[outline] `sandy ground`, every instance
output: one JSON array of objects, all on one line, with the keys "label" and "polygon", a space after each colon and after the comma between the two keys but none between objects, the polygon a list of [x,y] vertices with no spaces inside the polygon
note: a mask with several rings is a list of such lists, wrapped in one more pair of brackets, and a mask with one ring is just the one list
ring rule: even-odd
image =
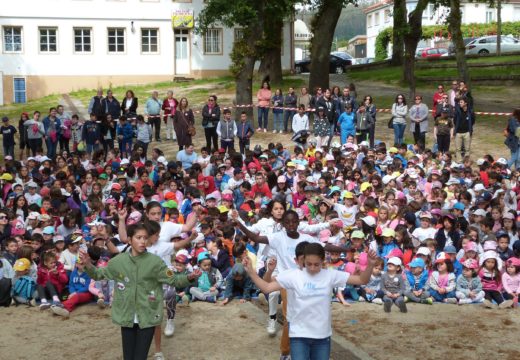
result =
[{"label": "sandy ground", "polygon": [[[101,310],[92,304],[77,308],[68,320],[54,315],[49,311],[41,312],[36,308],[28,308],[24,306],[5,308],[0,309],[1,324],[0,329],[0,359],[32,360],[37,359],[85,359],[108,360],[122,359],[120,328],[111,322],[110,310]],[[279,359],[279,338],[269,338],[265,330],[266,315],[250,303],[244,304],[233,302],[223,308],[213,304],[197,302],[188,307],[178,309],[175,334],[172,338],[163,338],[163,352],[168,360],[262,360]],[[149,356],[150,360],[153,355],[153,344]]]},{"label": "sandy ground", "polygon": [[431,306],[416,304],[408,304],[409,313],[401,314],[395,306],[390,314],[385,313],[380,305],[355,303],[347,309],[336,303],[333,307],[333,325],[337,335],[342,336],[369,354],[375,359],[420,359],[425,360],[432,359],[518,359],[520,355],[517,338],[520,328],[520,310],[492,310],[484,309],[477,305],[468,305],[462,306],[442,304],[435,304]]}]

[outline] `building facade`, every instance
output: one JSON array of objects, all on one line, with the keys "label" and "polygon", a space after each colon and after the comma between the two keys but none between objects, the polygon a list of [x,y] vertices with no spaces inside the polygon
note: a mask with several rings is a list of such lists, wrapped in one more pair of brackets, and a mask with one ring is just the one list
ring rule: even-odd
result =
[{"label": "building facade", "polygon": [[[393,8],[393,0],[383,0],[373,4],[365,9],[366,18],[367,50],[367,57],[375,57],[375,42],[379,33],[386,28],[393,26],[393,20],[392,16]],[[497,18],[496,8],[492,8],[488,5],[483,3],[465,1],[461,4],[462,20],[462,24],[477,23],[488,23],[495,22]],[[441,7],[435,9],[434,4],[429,4],[423,13],[422,20],[422,24],[425,26],[445,23],[446,18],[449,13],[449,8]],[[520,21],[520,0],[510,0],[502,2],[502,22],[515,21]],[[408,13],[414,10],[418,1],[407,1],[406,5]],[[433,46],[433,41],[424,43],[419,47]]]},{"label": "building facade", "polygon": [[[139,84],[172,80],[176,77],[187,77],[200,78],[228,74],[232,47],[236,38],[241,36],[241,28],[232,29],[216,26],[202,35],[196,34],[194,29],[198,14],[204,6],[204,0],[3,0],[0,15],[1,45],[0,70],[0,103],[22,102],[54,93],[62,93],[85,88],[89,89],[127,84]],[[288,22],[283,33],[282,67],[289,70],[294,62],[292,25]]]}]

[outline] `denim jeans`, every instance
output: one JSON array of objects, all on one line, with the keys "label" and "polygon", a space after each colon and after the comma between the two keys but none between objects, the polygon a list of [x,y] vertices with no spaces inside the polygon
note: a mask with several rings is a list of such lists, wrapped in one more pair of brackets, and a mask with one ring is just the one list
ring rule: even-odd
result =
[{"label": "denim jeans", "polygon": [[406,124],[398,124],[394,123],[393,125],[394,133],[394,144],[396,145],[400,145],[404,143],[404,134],[406,126]]},{"label": "denim jeans", "polygon": [[286,110],[284,113],[284,131],[287,132],[288,130],[289,124],[289,120],[291,120],[291,126],[292,124],[292,119],[296,112],[292,110]]},{"label": "denim jeans", "polygon": [[261,128],[265,129],[268,127],[268,123],[269,107],[258,107],[258,120],[259,128]]},{"label": "denim jeans", "polygon": [[451,298],[455,298],[456,296],[455,291],[448,292],[443,294],[441,294],[437,291],[432,289],[429,290],[431,296],[433,297],[435,301],[442,302],[443,302],[444,299]]},{"label": "denim jeans", "polygon": [[273,112],[274,127],[272,128],[276,131],[282,131],[284,130],[283,117],[283,112],[281,113],[275,113]]},{"label": "denim jeans", "polygon": [[99,148],[99,144],[90,144],[86,143],[86,151],[89,155],[90,154],[97,151]]},{"label": "denim jeans", "polygon": [[320,339],[306,338],[290,337],[291,357],[292,360],[329,360],[330,356],[331,345],[331,341],[330,337]]},{"label": "denim jeans", "polygon": [[54,159],[56,155],[56,151],[58,143],[59,142],[51,142],[53,141],[49,138],[46,139],[47,153],[47,157],[51,158],[49,159]]},{"label": "denim jeans", "polygon": [[514,164],[515,170],[516,170],[520,168],[520,147],[515,150],[517,151],[511,151],[511,158],[508,162],[508,167],[511,169]]}]

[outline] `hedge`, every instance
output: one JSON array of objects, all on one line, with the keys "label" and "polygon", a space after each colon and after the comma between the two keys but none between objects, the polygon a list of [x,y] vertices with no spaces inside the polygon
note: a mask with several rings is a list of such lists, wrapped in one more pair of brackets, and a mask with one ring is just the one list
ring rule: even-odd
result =
[{"label": "hedge", "polygon": [[[460,27],[464,37],[479,37],[489,35],[493,35],[497,33],[497,23],[472,23],[470,24],[465,24]],[[393,28],[389,27],[381,31],[376,38],[375,47],[375,52],[376,60],[382,60],[386,59],[388,55],[387,48],[392,39]],[[449,38],[448,24],[438,25],[422,26],[422,40],[432,39],[435,36]],[[520,35],[520,22],[502,22],[502,35],[512,35],[516,36]]]}]

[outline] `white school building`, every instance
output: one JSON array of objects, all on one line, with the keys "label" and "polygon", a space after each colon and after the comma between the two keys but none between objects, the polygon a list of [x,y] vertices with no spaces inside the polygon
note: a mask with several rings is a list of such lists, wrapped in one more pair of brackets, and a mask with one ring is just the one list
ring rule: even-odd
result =
[{"label": "white school building", "polygon": [[[204,5],[203,0],[2,0],[0,14],[1,46],[0,65],[0,105],[28,100],[55,93],[63,93],[85,88],[90,89],[127,84],[139,84],[172,80],[176,77],[201,78],[229,74],[230,55],[235,37],[242,36],[239,28],[232,29],[216,26],[203,35],[196,34],[194,28],[197,17]],[[285,71],[291,69],[294,62],[293,25],[287,21],[283,34],[282,67]]]}]

